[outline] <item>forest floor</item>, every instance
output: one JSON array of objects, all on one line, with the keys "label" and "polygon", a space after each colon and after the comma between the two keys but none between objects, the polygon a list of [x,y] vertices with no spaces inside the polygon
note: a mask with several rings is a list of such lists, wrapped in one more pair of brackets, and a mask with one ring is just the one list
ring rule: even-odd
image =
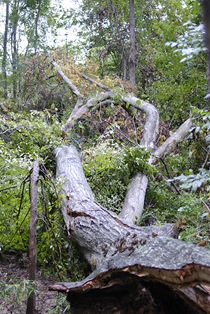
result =
[{"label": "forest floor", "polygon": [[[28,280],[28,269],[16,255],[4,255],[4,257],[0,259],[0,314],[22,314],[26,313],[27,288],[26,284],[24,287],[24,280]],[[67,313],[67,311],[63,311],[63,307],[65,302],[65,296],[60,295],[56,292],[50,291],[48,290],[49,286],[58,280],[53,279],[53,276],[42,275],[40,271],[37,271],[36,282],[36,291],[37,289],[36,304],[37,314],[41,314],[48,313],[52,314],[61,313]]]}]

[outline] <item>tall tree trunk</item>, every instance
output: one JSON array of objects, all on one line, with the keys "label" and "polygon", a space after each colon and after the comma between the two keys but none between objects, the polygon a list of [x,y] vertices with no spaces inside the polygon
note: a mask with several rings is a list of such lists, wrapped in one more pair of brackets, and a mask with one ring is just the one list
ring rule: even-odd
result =
[{"label": "tall tree trunk", "polygon": [[130,0],[129,2],[130,18],[130,49],[129,62],[129,66],[130,82],[133,89],[135,90],[136,86],[136,45],[135,26],[135,21],[134,4],[134,0]]},{"label": "tall tree trunk", "polygon": [[128,80],[127,79],[127,63],[128,59],[126,50],[124,41],[121,34],[120,27],[120,23],[118,19],[118,14],[117,9],[116,9],[112,0],[110,0],[110,2],[114,18],[116,29],[118,34],[119,40],[121,46],[122,58],[122,76],[124,81]]},{"label": "tall tree trunk", "polygon": [[11,19],[12,26],[11,41],[11,47],[12,59],[13,85],[13,99],[16,100],[18,87],[18,47],[17,34],[18,24],[19,14],[18,10],[19,2],[16,0],[15,0],[14,5],[12,10]]},{"label": "tall tree trunk", "polygon": [[4,80],[3,84],[4,86],[4,98],[7,99],[8,88],[7,83],[7,71],[6,67],[7,63],[7,56],[8,52],[7,52],[8,34],[9,16],[9,1],[7,1],[6,4],[5,25],[4,37],[3,46],[3,52],[2,65],[2,69]]},{"label": "tall tree trunk", "polygon": [[[39,168],[39,162],[35,161],[33,166],[33,170],[31,175],[30,196],[31,207],[30,208],[30,216],[29,237],[29,280],[34,281],[36,280],[37,254],[36,249],[36,234],[37,212],[37,198],[38,190]],[[36,296],[34,291],[32,291],[28,298],[26,314],[35,314],[36,312]]]},{"label": "tall tree trunk", "polygon": [[210,93],[210,1],[208,0],[203,0],[203,17],[205,29],[205,41],[208,52],[208,90],[209,88],[208,92]]},{"label": "tall tree trunk", "polygon": [[34,43],[34,51],[35,55],[37,53],[38,43],[38,37],[39,39],[38,32],[38,23],[40,15],[41,5],[42,0],[39,0],[37,11],[37,13],[35,21],[35,28]]}]

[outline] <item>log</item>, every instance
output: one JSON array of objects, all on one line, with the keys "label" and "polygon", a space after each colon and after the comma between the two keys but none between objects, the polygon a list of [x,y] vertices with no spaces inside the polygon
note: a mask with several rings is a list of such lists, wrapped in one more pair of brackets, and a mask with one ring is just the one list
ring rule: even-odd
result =
[{"label": "log", "polygon": [[[148,181],[146,175],[142,173],[137,173],[129,185],[121,215],[117,216],[101,206],[95,199],[83,172],[80,157],[75,147],[71,145],[61,147],[56,149],[57,168],[57,178],[63,182],[61,193],[63,197],[62,212],[70,238],[78,244],[93,271],[88,277],[81,281],[72,283],[66,282],[57,283],[51,286],[51,290],[65,292],[70,300],[72,313],[152,313],[209,313],[208,297],[200,297],[201,293],[197,287],[202,284],[210,285],[210,253],[208,249],[180,241],[176,239],[179,231],[174,225],[139,227],[134,224],[136,217],[140,218],[144,208],[144,200]],[[161,147],[155,148],[155,142],[158,134],[159,122],[158,111],[153,105],[140,100],[133,96],[122,96],[121,105],[128,104],[137,109],[143,111],[146,116],[146,120],[140,145],[152,153],[148,163],[152,165],[165,156],[175,148],[177,144],[184,140],[189,133],[193,123],[189,118],[176,132],[171,135]],[[113,92],[101,85],[97,85],[107,91],[99,94],[95,97],[85,100],[83,96],[65,75],[59,67],[54,63],[59,73],[73,92],[78,98],[74,109],[63,127],[63,131],[67,133],[77,122],[79,118],[91,108],[95,108],[101,104],[117,103],[113,98]],[[89,78],[83,77],[92,82]]]},{"label": "log", "polygon": [[[50,287],[51,290],[62,291],[67,293],[70,300],[77,295],[82,293],[87,296],[92,291],[97,294],[96,291],[113,291],[123,284],[121,280],[145,287],[145,282],[160,285],[166,289],[170,290],[178,297],[180,294],[179,288],[182,287],[194,286],[202,283],[210,285],[210,252],[208,249],[178,240],[168,236],[164,236],[161,228],[145,227],[138,227],[128,223],[114,214],[109,212],[95,201],[93,194],[88,184],[83,172],[79,154],[73,146],[59,148],[56,152],[57,164],[57,177],[64,181],[61,193],[65,196],[63,200],[63,213],[68,231],[72,239],[78,243],[86,258],[90,264],[93,270],[92,274],[81,282],[71,283],[58,283]],[[197,305],[193,300],[187,301],[198,309],[202,312],[202,308]],[[184,304],[187,302],[185,296]],[[124,289],[128,289],[124,285]]]}]

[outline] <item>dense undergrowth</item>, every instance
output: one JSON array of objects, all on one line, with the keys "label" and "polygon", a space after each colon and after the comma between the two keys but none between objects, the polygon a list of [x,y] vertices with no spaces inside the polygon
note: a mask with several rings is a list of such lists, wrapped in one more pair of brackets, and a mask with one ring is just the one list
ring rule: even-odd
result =
[{"label": "dense undergrowth", "polygon": [[[17,104],[15,111],[10,109],[2,114],[0,118],[0,169],[1,173],[0,184],[0,253],[2,257],[7,252],[19,253],[20,260],[27,260],[29,236],[30,184],[30,174],[34,160],[39,160],[40,166],[37,235],[38,266],[43,273],[52,274],[60,280],[79,280],[89,272],[88,266],[73,243],[69,240],[60,210],[60,200],[59,191],[62,183],[55,180],[56,167],[54,149],[59,146],[73,144],[80,150],[85,174],[98,202],[118,215],[122,207],[127,187],[133,175],[139,171],[144,172],[150,178],[146,197],[145,210],[141,219],[136,223],[140,225],[163,224],[167,222],[173,222],[180,231],[179,239],[210,247],[209,229],[210,213],[210,199],[209,146],[210,114],[208,110],[193,109],[193,113],[195,125],[190,136],[167,157],[155,166],[149,166],[147,162],[149,155],[139,144],[141,139],[144,122],[144,118],[141,114],[136,112],[135,116],[130,117],[126,109],[112,106],[108,107],[103,106],[86,114],[64,139],[60,127],[74,107],[67,102],[65,107],[58,102],[56,107],[53,98],[44,108],[33,104],[33,108],[24,108],[20,109]],[[160,146],[176,128],[178,122],[170,124],[161,120],[160,132],[156,145]],[[106,79],[111,88],[115,88],[114,84],[121,84],[118,80],[112,85],[111,80]],[[119,99],[122,88],[116,87],[116,94]],[[69,95],[69,99],[73,102],[75,98]],[[89,91],[94,94],[94,88]],[[84,88],[88,90],[88,85]]]}]

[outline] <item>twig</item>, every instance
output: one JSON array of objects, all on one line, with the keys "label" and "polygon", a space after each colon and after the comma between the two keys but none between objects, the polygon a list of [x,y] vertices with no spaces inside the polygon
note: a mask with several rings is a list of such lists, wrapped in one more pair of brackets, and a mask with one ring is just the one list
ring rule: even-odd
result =
[{"label": "twig", "polygon": [[0,106],[1,108],[4,112],[8,112],[9,111],[5,106],[4,104],[0,102]]},{"label": "twig", "polygon": [[[168,168],[165,162],[161,157],[160,159],[164,166],[169,179],[173,178],[172,177],[169,172]],[[180,195],[181,195],[181,193],[177,187],[174,182],[170,181],[171,184],[174,188],[176,192]]]},{"label": "twig", "polygon": [[206,156],[206,157],[202,166],[202,168],[204,168],[208,160],[210,152],[210,149],[208,149]]},{"label": "twig", "polygon": [[63,79],[67,84],[72,91],[77,97],[82,98],[84,97],[79,91],[77,88],[69,79],[64,73],[59,66],[54,60],[51,60],[52,65],[56,68],[57,71]]},{"label": "twig", "polygon": [[0,192],[1,192],[12,189],[18,187],[16,186],[10,186],[12,187],[8,187],[0,190]]},{"label": "twig", "polygon": [[20,213],[21,210],[24,197],[25,186],[27,181],[29,178],[31,174],[32,170],[30,170],[28,175],[27,176],[23,181],[21,184],[22,188],[21,193],[21,197],[19,206],[18,211],[16,217],[17,221],[18,221]]},{"label": "twig", "polygon": [[106,90],[107,91],[112,91],[110,88],[96,81],[90,77],[84,74],[80,74],[80,76],[94,84],[95,84],[102,89]]}]

